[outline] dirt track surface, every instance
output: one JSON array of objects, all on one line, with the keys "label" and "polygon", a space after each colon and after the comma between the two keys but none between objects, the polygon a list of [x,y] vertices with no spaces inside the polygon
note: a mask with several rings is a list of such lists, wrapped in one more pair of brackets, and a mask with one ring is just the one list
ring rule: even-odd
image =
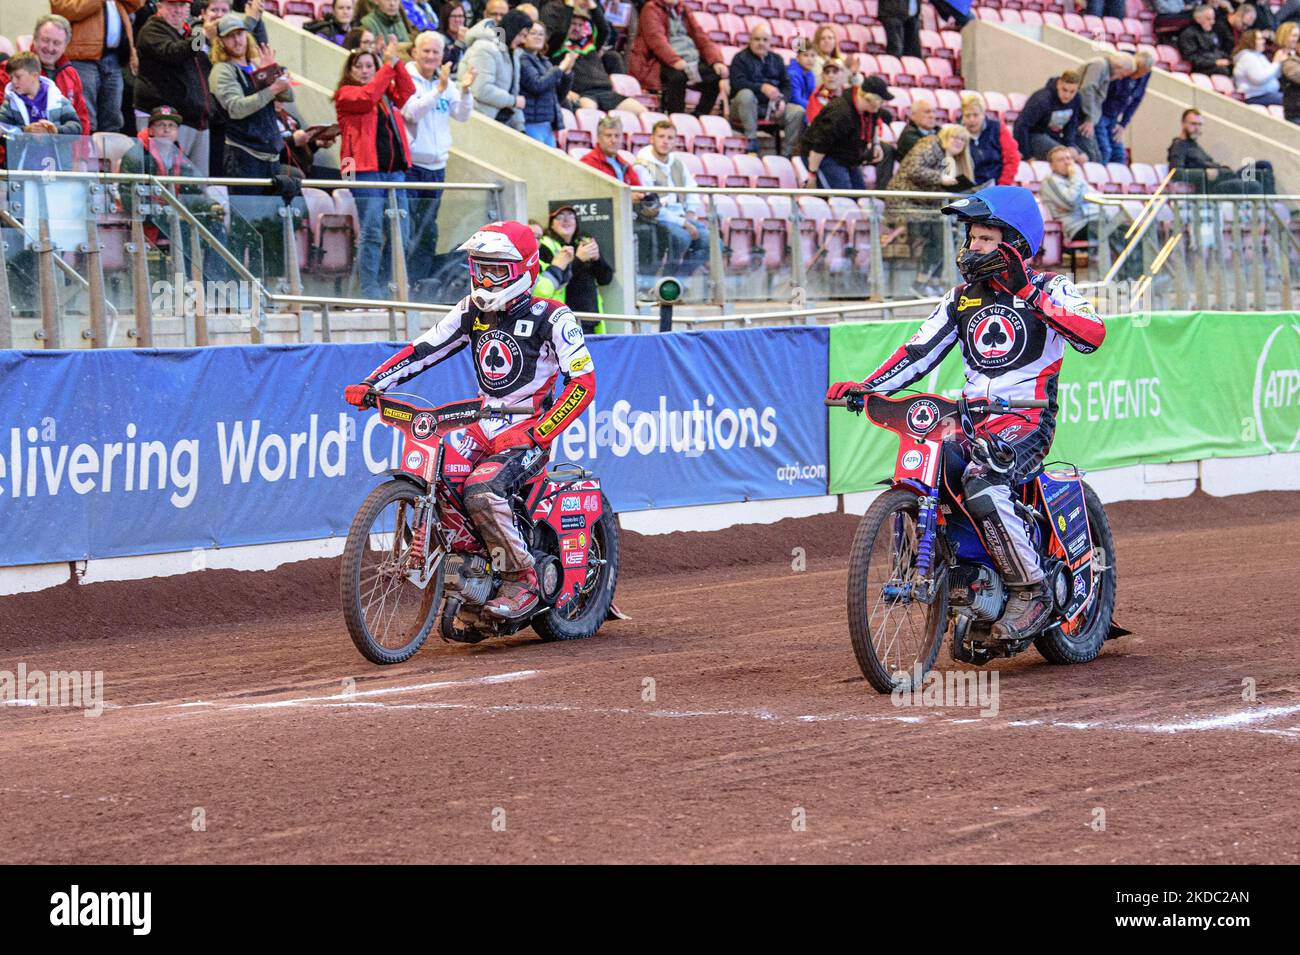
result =
[{"label": "dirt track surface", "polygon": [[[264,574],[217,571],[146,583],[75,586],[0,601],[0,670],[103,670],[108,708],[95,719],[67,709],[0,706],[0,862],[1300,862],[1300,665],[1296,661],[1300,565],[1300,492],[1111,505],[1120,573],[1117,621],[1135,634],[1108,643],[1097,662],[1079,667],[1050,667],[1034,651],[998,664],[999,710],[897,708],[860,678],[848,641],[844,600],[846,560],[856,516],[835,515],[706,534],[624,535],[625,567],[617,602],[631,617],[583,643],[544,644],[523,636],[472,647],[431,642],[404,666],[374,668],[355,653],[339,615],[333,561],[315,561]],[[795,547],[806,550],[806,570],[791,570]],[[1246,678],[1255,680],[1257,701],[1241,699]],[[643,700],[644,678],[654,679],[654,701]]]}]

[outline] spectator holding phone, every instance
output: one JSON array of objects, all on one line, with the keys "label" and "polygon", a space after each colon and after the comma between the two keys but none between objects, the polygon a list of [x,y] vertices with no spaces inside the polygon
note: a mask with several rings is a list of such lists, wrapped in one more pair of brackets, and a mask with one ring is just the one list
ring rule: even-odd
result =
[{"label": "spectator holding phone", "polygon": [[[596,239],[581,231],[576,211],[572,206],[561,206],[550,213],[548,227],[539,239],[539,249],[542,271],[533,290],[534,296],[565,302],[574,312],[603,313],[603,299],[600,289],[612,283],[614,276],[613,268],[604,257]],[[604,323],[600,321],[582,320],[583,333],[604,333]]]}]

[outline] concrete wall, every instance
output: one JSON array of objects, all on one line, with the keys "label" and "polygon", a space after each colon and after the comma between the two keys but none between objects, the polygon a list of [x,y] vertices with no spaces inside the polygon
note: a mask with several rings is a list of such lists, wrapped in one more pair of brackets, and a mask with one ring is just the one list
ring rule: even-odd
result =
[{"label": "concrete wall", "polygon": [[[1180,132],[1182,111],[1194,105],[1206,114],[1201,142],[1205,149],[1219,161],[1236,167],[1252,159],[1269,159],[1275,168],[1279,191],[1288,192],[1300,188],[1300,127],[1276,120],[1225,97],[1199,89],[1172,74],[1156,71],[1139,111],[1127,134],[1136,162],[1165,163],[1170,142]],[[1093,44],[1057,28],[1013,27],[974,20],[963,31],[963,71],[970,89],[1031,93],[1042,87],[1048,78],[1100,54]]]},{"label": "concrete wall", "polygon": [[0,33],[14,40],[20,35],[31,34],[36,20],[41,15],[50,12],[49,0],[0,0]]}]

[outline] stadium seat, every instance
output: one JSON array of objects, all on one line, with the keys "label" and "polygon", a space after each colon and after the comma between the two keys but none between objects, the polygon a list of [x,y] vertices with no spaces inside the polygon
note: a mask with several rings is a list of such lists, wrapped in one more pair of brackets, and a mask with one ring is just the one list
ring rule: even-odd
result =
[{"label": "stadium seat", "polygon": [[0,54],[7,56],[11,56],[18,52],[12,41],[6,36],[0,35]]},{"label": "stadium seat", "polygon": [[702,163],[705,174],[712,176],[721,185],[728,185],[727,179],[737,175],[736,169],[731,156],[720,153],[703,153],[698,156]]},{"label": "stadium seat", "polygon": [[100,171],[115,173],[119,171],[122,158],[135,142],[133,138],[120,133],[108,132],[94,132],[92,138],[96,152],[100,159]]},{"label": "stadium seat", "polygon": [[15,43],[17,47],[18,51],[26,52],[30,51],[33,37],[29,34],[19,35],[15,38]]},{"label": "stadium seat", "polygon": [[746,154],[740,154],[730,157],[733,163],[737,174],[744,177],[747,181],[749,186],[759,188],[775,188],[779,186],[779,180],[771,175],[761,159],[757,156]]},{"label": "stadium seat", "polygon": [[706,115],[699,118],[705,136],[712,136],[719,147],[719,151],[727,153],[742,153],[747,151],[748,144],[743,136],[736,135],[726,118],[716,115]]},{"label": "stadium seat", "polygon": [[763,163],[768,174],[777,180],[778,188],[789,189],[798,188],[800,184],[790,159],[773,154],[762,157]]},{"label": "stadium seat", "polygon": [[937,112],[941,115],[946,114],[949,122],[956,123],[961,122],[961,97],[957,90],[952,88],[941,88],[934,90]]},{"label": "stadium seat", "polygon": [[309,201],[310,226],[315,242],[315,254],[311,261],[310,271],[317,274],[347,274],[351,272],[355,253],[356,238],[359,234],[359,219],[351,192],[345,188],[334,191],[333,202],[333,211],[327,211],[323,203],[318,205],[319,218],[312,213],[312,206]]},{"label": "stadium seat", "polygon": [[700,152],[702,146],[709,145],[709,151],[716,151],[716,144],[697,142],[704,134],[700,122],[695,116],[684,113],[674,113],[669,117],[677,130],[683,149],[688,149],[693,152]]},{"label": "stadium seat", "polygon": [[802,247],[804,267],[809,270],[826,268],[826,258],[823,249],[819,247],[824,225],[832,218],[829,205],[822,197],[810,196],[800,196],[797,203],[801,216],[798,240]]}]

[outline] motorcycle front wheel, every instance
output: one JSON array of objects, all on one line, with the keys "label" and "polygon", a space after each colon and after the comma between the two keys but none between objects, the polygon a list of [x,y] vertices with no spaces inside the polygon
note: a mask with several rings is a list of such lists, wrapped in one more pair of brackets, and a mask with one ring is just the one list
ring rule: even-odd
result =
[{"label": "motorcycle front wheel", "polygon": [[852,545],[848,582],[848,613],[851,642],[859,667],[872,686],[883,695],[908,686],[932,668],[947,628],[947,567],[939,563],[935,595],[928,605],[915,594],[924,584],[917,572],[916,561],[919,540],[917,495],[907,489],[897,488],[885,492],[872,503],[859,525]]},{"label": "motorcycle front wheel", "polygon": [[343,612],[350,636],[360,653],[373,664],[388,665],[403,662],[417,652],[431,631],[443,593],[443,563],[422,590],[410,577],[422,562],[412,551],[417,531],[413,524],[420,493],[411,482],[395,479],[375,488],[363,502],[351,525],[342,558],[340,579]]}]

